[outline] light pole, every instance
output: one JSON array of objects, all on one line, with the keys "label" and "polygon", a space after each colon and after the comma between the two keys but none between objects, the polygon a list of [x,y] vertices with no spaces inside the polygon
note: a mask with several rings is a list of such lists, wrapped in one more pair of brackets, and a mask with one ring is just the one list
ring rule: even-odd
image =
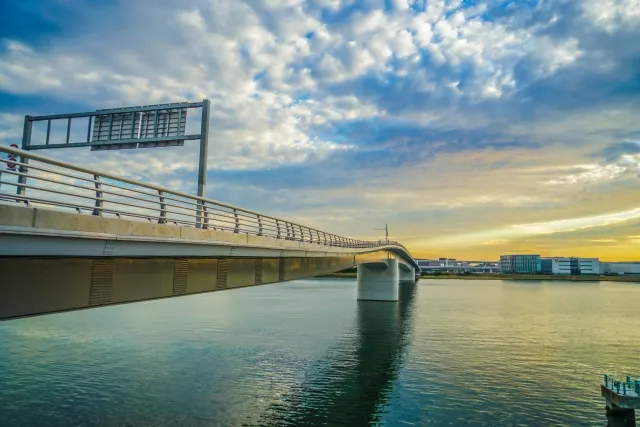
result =
[{"label": "light pole", "polygon": [[385,239],[388,244],[388,226],[389,225],[385,224],[385,227],[380,229],[375,229],[373,230],[385,231]]}]

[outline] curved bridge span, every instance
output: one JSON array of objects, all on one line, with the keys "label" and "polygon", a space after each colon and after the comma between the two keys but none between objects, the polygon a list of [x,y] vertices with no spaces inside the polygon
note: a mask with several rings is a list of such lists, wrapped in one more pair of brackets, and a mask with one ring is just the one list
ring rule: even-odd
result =
[{"label": "curved bridge span", "polygon": [[0,166],[6,163],[15,168],[2,171],[0,200],[0,319],[11,318],[266,284],[320,275],[358,266],[357,298],[397,301],[399,281],[414,281],[419,268],[411,254],[402,244],[392,241],[367,241],[348,238],[212,200],[133,180],[6,147],[0,147],[0,151],[20,159],[20,164],[0,157]]}]

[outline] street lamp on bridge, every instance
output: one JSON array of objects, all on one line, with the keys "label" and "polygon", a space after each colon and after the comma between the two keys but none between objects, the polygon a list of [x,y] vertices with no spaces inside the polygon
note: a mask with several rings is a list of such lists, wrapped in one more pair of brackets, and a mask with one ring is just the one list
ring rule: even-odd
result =
[{"label": "street lamp on bridge", "polygon": [[375,229],[373,230],[385,231],[385,240],[388,242],[389,239],[387,238],[389,237],[388,232],[388,226],[389,225],[385,224],[385,227],[380,229]]}]

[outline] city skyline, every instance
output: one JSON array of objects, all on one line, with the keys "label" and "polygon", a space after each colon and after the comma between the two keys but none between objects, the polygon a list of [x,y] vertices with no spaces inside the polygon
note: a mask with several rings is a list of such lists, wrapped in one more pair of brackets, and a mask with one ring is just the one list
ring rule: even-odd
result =
[{"label": "city skyline", "polygon": [[[274,1],[156,0],[152,9],[141,2],[117,1],[93,5],[78,0],[4,2],[0,7],[0,144],[20,143],[24,115],[71,112],[123,106],[210,99],[212,103],[209,148],[208,197],[354,238],[383,239],[382,226],[389,224],[390,239],[402,241],[416,258],[438,258],[443,252],[452,258],[496,260],[501,254],[516,253],[599,258],[603,261],[640,261],[640,97],[639,62],[640,10],[634,1],[594,0],[513,1],[380,1],[300,0]],[[44,151],[40,153],[192,193],[196,189],[197,145],[181,147],[96,153],[83,149]]]}]

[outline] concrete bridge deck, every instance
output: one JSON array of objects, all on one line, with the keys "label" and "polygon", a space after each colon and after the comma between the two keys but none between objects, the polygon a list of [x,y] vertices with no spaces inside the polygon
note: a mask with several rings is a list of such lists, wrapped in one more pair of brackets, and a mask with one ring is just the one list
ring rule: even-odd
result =
[{"label": "concrete bridge deck", "polygon": [[[413,277],[418,265],[407,249],[395,241],[364,241],[346,238],[233,206],[65,163],[19,150],[0,147],[0,151],[11,151],[25,161],[14,175],[17,181],[0,180],[3,191],[11,184],[18,190],[14,193],[0,191],[0,319],[17,317],[265,284],[330,273],[358,265],[372,265],[369,277],[378,272],[389,278],[383,280],[391,290],[401,278]],[[390,295],[391,300],[398,300],[396,288]],[[388,267],[397,270],[394,274],[383,273]],[[359,281],[359,287],[369,284]]]}]

